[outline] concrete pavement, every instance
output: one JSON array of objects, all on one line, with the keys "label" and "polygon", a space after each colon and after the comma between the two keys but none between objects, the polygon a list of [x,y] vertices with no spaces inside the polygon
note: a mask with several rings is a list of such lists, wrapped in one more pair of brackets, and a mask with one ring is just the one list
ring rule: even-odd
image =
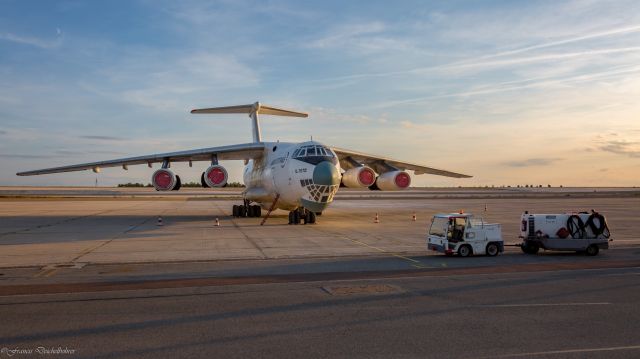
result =
[{"label": "concrete pavement", "polygon": [[92,358],[222,357],[228,358],[288,357],[323,358],[329,357],[478,358],[632,358],[640,356],[640,272],[636,268],[548,272],[394,278],[381,279],[179,288],[0,297],[0,316],[5,324],[0,327],[0,348],[19,349],[43,347],[73,350],[73,354],[65,357]]},{"label": "concrete pavement", "polygon": [[[382,199],[360,200],[337,200],[313,226],[288,226],[285,212],[279,211],[263,226],[259,226],[259,219],[250,218],[236,219],[229,216],[233,201],[217,200],[116,200],[50,200],[0,201],[0,267],[22,267],[77,263],[129,263],[301,258],[349,256],[367,256],[375,254],[432,255],[426,251],[424,239],[430,217],[436,213],[463,210],[483,215],[487,221],[502,223],[504,240],[508,243],[516,243],[521,211],[560,211],[596,209],[607,216],[613,237],[612,248],[634,247],[640,244],[636,226],[631,225],[640,215],[640,198],[567,198],[561,197],[536,199],[442,199],[388,200]],[[380,224],[372,223],[376,212],[380,214]],[[162,217],[164,226],[157,226],[158,217]],[[221,227],[214,227],[216,217],[220,220]],[[413,213],[417,214],[417,222],[411,220]]]}]

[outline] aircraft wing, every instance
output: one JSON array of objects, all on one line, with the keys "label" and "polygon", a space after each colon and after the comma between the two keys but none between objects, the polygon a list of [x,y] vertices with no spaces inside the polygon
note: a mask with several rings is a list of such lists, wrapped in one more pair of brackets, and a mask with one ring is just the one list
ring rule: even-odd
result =
[{"label": "aircraft wing", "polygon": [[353,161],[369,166],[379,173],[387,172],[392,168],[396,168],[400,170],[410,170],[414,171],[416,175],[427,174],[458,178],[470,178],[472,176],[444,170],[417,164],[397,160],[380,156],[344,149],[332,147],[333,151],[338,155],[342,167],[347,169],[353,167]]},{"label": "aircraft wing", "polygon": [[161,163],[167,160],[171,162],[202,161],[210,161],[215,154],[218,160],[242,160],[258,158],[262,156],[264,152],[264,143],[248,143],[246,144],[241,144],[206,148],[141,156],[124,158],[118,159],[51,168],[22,172],[17,173],[18,176],[26,176],[66,172],[122,166],[124,168],[130,165],[146,164]]}]

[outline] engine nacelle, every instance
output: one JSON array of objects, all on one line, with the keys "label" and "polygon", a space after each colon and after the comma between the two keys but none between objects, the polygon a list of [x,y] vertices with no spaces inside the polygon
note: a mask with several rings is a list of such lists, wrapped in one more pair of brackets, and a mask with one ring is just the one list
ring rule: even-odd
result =
[{"label": "engine nacelle", "polygon": [[342,179],[342,184],[347,187],[352,188],[359,188],[368,187],[374,184],[376,180],[376,173],[370,167],[364,166],[359,166],[348,170],[343,174]]},{"label": "engine nacelle", "polygon": [[404,171],[391,171],[379,175],[372,189],[378,189],[383,191],[387,191],[402,190],[406,189],[410,186],[411,182],[411,178],[409,174]]},{"label": "engine nacelle", "polygon": [[170,169],[162,168],[155,171],[152,176],[151,180],[152,184],[157,191],[165,191],[176,190],[180,188],[180,181],[179,177],[174,174]]},{"label": "engine nacelle", "polygon": [[226,170],[223,166],[219,165],[211,165],[203,174],[202,178],[204,182],[202,183],[209,187],[222,187],[226,186],[228,178],[228,174]]}]

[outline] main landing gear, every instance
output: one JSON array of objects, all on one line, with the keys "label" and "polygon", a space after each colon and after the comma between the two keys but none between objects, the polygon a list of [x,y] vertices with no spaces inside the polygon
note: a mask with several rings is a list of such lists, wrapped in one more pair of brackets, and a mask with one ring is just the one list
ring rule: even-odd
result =
[{"label": "main landing gear", "polygon": [[289,212],[289,225],[298,225],[302,222],[304,224],[316,224],[316,218],[317,214],[306,209],[302,207],[301,207]]},{"label": "main landing gear", "polygon": [[245,200],[243,205],[233,205],[232,213],[233,217],[261,217],[261,207],[258,205],[251,205],[249,201]]}]

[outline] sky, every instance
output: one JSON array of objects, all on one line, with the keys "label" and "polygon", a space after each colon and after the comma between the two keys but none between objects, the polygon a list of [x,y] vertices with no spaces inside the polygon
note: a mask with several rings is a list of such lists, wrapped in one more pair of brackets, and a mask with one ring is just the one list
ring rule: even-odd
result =
[{"label": "sky", "polygon": [[[163,152],[251,142],[250,121],[242,115],[212,116],[188,114],[194,108],[260,103],[309,112],[309,119],[262,117],[263,140],[301,142],[311,138],[326,144],[474,175],[470,180],[424,175],[412,177],[414,186],[483,186],[490,185],[640,186],[640,3],[636,1],[278,1],[24,1],[0,0],[0,185],[95,185],[112,185],[128,182],[149,182],[152,171],[145,166],[104,169],[98,176],[90,171],[17,178],[16,172],[41,168]],[[182,163],[171,166],[184,182],[197,181],[208,163],[196,162],[193,169]],[[241,181],[242,163],[225,161],[232,181]]]}]

